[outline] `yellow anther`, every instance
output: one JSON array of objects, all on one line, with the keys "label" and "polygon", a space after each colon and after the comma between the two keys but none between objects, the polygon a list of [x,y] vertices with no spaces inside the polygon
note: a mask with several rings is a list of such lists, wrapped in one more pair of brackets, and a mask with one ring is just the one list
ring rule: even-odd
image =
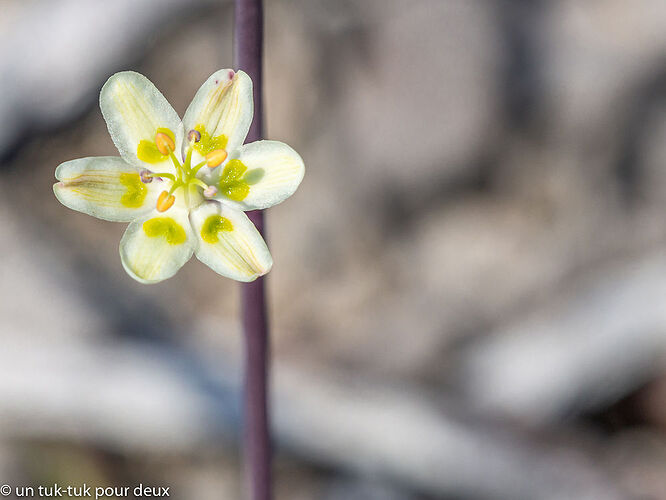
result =
[{"label": "yellow anther", "polygon": [[228,155],[226,150],[222,149],[217,149],[208,153],[205,157],[207,166],[211,168],[215,168],[225,161]]},{"label": "yellow anther", "polygon": [[162,191],[158,198],[156,207],[159,212],[164,212],[170,208],[174,204],[175,200],[175,196],[170,194],[166,191]]},{"label": "yellow anther", "polygon": [[163,155],[168,155],[170,152],[175,150],[175,144],[172,138],[166,134],[161,132],[157,132],[155,136],[155,143],[159,152]]}]

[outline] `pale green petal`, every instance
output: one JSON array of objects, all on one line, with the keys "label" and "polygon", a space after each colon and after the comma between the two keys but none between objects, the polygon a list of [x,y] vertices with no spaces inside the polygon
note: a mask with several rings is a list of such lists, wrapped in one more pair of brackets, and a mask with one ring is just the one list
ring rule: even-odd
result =
[{"label": "pale green petal", "polygon": [[142,158],[150,158],[150,169],[156,171],[173,171],[173,165],[168,156],[162,156],[154,150],[155,135],[160,128],[172,131],[177,153],[181,150],[183,136],[181,120],[166,99],[148,79],[142,75],[131,71],[117,73],[110,77],[103,87],[100,94],[100,107],[112,138],[121,155],[127,162],[139,166],[145,166],[145,162],[136,155],[140,145],[143,151]]},{"label": "pale green petal", "polygon": [[155,180],[147,184],[141,182],[138,169],[118,157],[90,157],[68,161],[58,166],[55,173],[56,178],[60,181],[53,186],[56,197],[62,204],[70,208],[104,220],[126,222],[137,218],[153,209],[160,191],[164,189],[163,181]]},{"label": "pale green petal", "polygon": [[227,163],[216,170],[216,177],[213,181],[218,189],[218,193],[215,198],[224,203],[242,210],[264,209],[280,203],[293,194],[303,179],[304,173],[304,163],[299,154],[290,147],[282,142],[265,140],[246,144],[233,153],[231,159]]},{"label": "pale green petal", "polygon": [[171,277],[191,258],[196,241],[188,217],[187,210],[173,207],[163,213],[153,211],[129,225],[120,243],[120,254],[123,266],[130,276],[142,283],[156,283]]},{"label": "pale green petal", "polygon": [[192,211],[190,215],[192,226],[198,240],[198,245],[196,251],[197,258],[220,275],[244,282],[252,281],[258,277],[265,274],[271,269],[273,261],[269,251],[261,235],[246,215],[242,212],[213,201],[209,201]]},{"label": "pale green petal", "polygon": [[[242,71],[234,72],[228,68],[216,72],[207,79],[197,92],[186,112],[183,121],[185,135],[192,129],[203,130],[214,141],[228,151],[232,151],[242,145],[247,135],[253,116],[253,105],[252,82],[248,75]],[[195,160],[201,157],[197,154]]]}]

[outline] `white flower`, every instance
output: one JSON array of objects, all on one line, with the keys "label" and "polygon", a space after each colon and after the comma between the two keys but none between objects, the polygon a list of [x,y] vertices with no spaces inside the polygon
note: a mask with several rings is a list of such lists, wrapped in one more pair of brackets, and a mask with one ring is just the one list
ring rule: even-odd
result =
[{"label": "white flower", "polygon": [[263,238],[243,211],[267,208],[281,202],[294,193],[304,176],[304,165],[300,156],[286,144],[274,141],[260,141],[243,145],[253,117],[252,83],[247,73],[224,69],[211,75],[196,94],[182,121],[164,97],[147,78],[133,71],[114,74],[101,89],[100,106],[111,136],[121,156],[81,158],[63,163],[56,170],[55,196],[67,207],[109,221],[131,222],[120,242],[120,254],[123,266],[130,276],[143,283],[155,283],[173,276],[193,254],[219,274],[240,281],[251,281],[271,270],[272,258]]}]

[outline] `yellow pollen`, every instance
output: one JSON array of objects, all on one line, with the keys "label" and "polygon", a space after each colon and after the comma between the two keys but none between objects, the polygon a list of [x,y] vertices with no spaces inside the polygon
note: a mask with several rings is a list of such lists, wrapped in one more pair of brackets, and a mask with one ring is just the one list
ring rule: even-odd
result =
[{"label": "yellow pollen", "polygon": [[214,168],[220,165],[226,159],[228,155],[226,150],[222,149],[216,149],[205,155],[207,167]]},{"label": "yellow pollen", "polygon": [[175,200],[175,195],[169,195],[168,191],[163,191],[159,196],[157,202],[156,207],[159,212],[164,212],[170,208],[174,204]]},{"label": "yellow pollen", "polygon": [[172,138],[166,134],[161,132],[157,132],[155,136],[155,143],[159,152],[163,155],[168,155],[170,152],[175,150],[175,144]]}]

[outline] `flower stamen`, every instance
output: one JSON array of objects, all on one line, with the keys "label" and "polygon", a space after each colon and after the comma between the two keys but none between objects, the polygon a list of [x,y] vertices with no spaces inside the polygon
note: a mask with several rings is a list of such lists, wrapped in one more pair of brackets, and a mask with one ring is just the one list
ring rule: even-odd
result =
[{"label": "flower stamen", "polygon": [[188,176],[190,176],[194,175],[191,170],[191,161],[193,150],[191,146],[188,149],[184,162],[183,167]]},{"label": "flower stamen", "polygon": [[175,196],[174,196],[166,191],[162,191],[159,196],[157,202],[156,207],[159,212],[164,212],[170,208],[174,204],[175,200]]},{"label": "flower stamen", "polygon": [[191,168],[191,172],[190,172],[192,176],[196,175],[196,174],[201,168],[207,164],[207,163],[205,160]]},{"label": "flower stamen", "polygon": [[188,181],[188,184],[194,184],[200,187],[205,190],[206,188],[207,190],[209,186],[199,179],[195,178],[193,178]]},{"label": "flower stamen", "polygon": [[203,193],[204,197],[208,198],[212,198],[213,197],[217,194],[218,190],[216,186],[212,185],[204,189]]},{"label": "flower stamen", "polygon": [[191,144],[199,142],[201,139],[201,133],[197,130],[193,129],[188,132],[188,140]]},{"label": "flower stamen", "polygon": [[217,149],[210,152],[205,156],[207,164],[209,168],[214,168],[218,166],[224,162],[228,155],[227,151],[223,149]]},{"label": "flower stamen", "polygon": [[182,177],[184,172],[183,173],[184,168],[183,166],[173,152],[174,151],[169,151],[169,155],[175,168],[177,172],[179,177]]},{"label": "flower stamen", "polygon": [[174,175],[170,173],[166,172],[156,172],[154,173],[148,173],[147,175],[153,178],[161,179],[163,177],[170,179],[171,181],[175,181],[176,179]]},{"label": "flower stamen", "polygon": [[140,178],[142,182],[146,184],[152,182],[153,180],[154,174],[152,174],[149,170],[145,169],[144,169],[140,171]]},{"label": "flower stamen", "polygon": [[175,150],[175,144],[173,139],[168,135],[159,131],[155,136],[155,143],[158,150],[162,155],[167,155]]}]

